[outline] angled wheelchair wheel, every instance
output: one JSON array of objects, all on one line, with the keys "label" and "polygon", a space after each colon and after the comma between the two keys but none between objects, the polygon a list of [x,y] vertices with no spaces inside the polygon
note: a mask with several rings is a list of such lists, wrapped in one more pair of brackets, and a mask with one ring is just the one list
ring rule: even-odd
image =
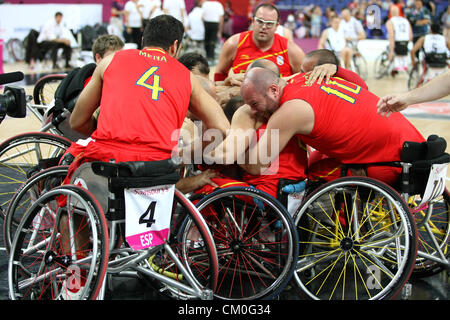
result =
[{"label": "angled wheelchair wheel", "polygon": [[408,90],[411,90],[423,85],[424,75],[424,68],[422,64],[418,64],[416,67],[412,68],[409,74],[407,85],[408,85]]},{"label": "angled wheelchair wheel", "polygon": [[409,203],[411,211],[414,215],[417,227],[418,235],[418,253],[413,274],[416,277],[424,277],[433,275],[441,272],[444,268],[448,268],[450,264],[449,260],[450,256],[449,240],[450,238],[450,195],[448,190],[444,190],[442,195],[431,201],[420,206],[421,200],[420,194],[409,198]]},{"label": "angled wheelchair wheel", "polygon": [[345,177],[325,184],[311,193],[295,214],[295,222],[298,229],[300,241],[300,252],[294,278],[301,295],[309,299],[332,300],[375,300],[392,298],[401,290],[414,268],[417,246],[416,228],[412,217],[406,204],[395,190],[383,183],[366,177]]},{"label": "angled wheelchair wheel", "polygon": [[7,253],[9,254],[13,237],[17,227],[25,213],[38,198],[53,188],[61,185],[68,172],[68,166],[55,166],[38,172],[25,182],[17,191],[12,198],[6,211],[5,216],[5,220],[3,226],[3,238]]},{"label": "angled wheelchair wheel", "polygon": [[[61,82],[66,76],[66,74],[51,74],[42,77],[37,81],[33,89],[33,99],[35,104],[40,105],[49,105],[54,98],[56,90]],[[39,110],[43,116],[45,110]]]},{"label": "angled wheelchair wheel", "polygon": [[72,142],[66,138],[48,133],[42,132],[29,132],[31,133],[20,134],[8,139],[0,144],[0,217],[4,218],[8,206],[11,199],[15,193],[24,182],[35,173],[45,167],[57,164],[59,158],[68,148]]},{"label": "angled wheelchair wheel", "polygon": [[358,74],[365,80],[367,80],[368,76],[368,66],[366,61],[364,57],[358,52],[353,55],[353,61],[355,69],[354,71]]},{"label": "angled wheelchair wheel", "polygon": [[27,210],[18,227],[12,243],[8,266],[8,276],[9,294],[11,299],[26,300],[62,300],[95,299],[99,293],[107,267],[109,238],[105,217],[99,204],[87,190],[73,185],[68,185],[52,189],[43,195]]},{"label": "angled wheelchair wheel", "polygon": [[382,54],[377,57],[374,63],[374,75],[375,79],[379,79],[387,75],[388,75],[389,68],[391,64],[391,63],[388,58],[388,54],[385,50]]},{"label": "angled wheelchair wheel", "polygon": [[[147,267],[152,269],[157,272],[181,283],[191,286],[187,277],[188,275],[192,279],[199,288],[209,290],[211,297],[201,297],[207,299],[212,298],[212,294],[217,288],[219,270],[217,253],[215,243],[207,224],[195,206],[179,191],[175,189],[173,212],[169,239],[167,243],[173,253],[186,269],[187,275],[182,273],[174,258],[170,254],[166,248],[162,246],[148,259]],[[161,293],[173,299],[199,299],[199,297],[158,280],[141,272],[140,277]]]},{"label": "angled wheelchair wheel", "polygon": [[26,50],[23,41],[17,38],[11,38],[7,43],[7,48],[16,62],[19,61],[23,61],[25,60],[25,56]]},{"label": "angled wheelchair wheel", "polygon": [[[287,284],[290,280],[295,266],[295,258],[297,254],[297,237],[291,216],[283,206],[274,198],[267,194],[256,189],[243,187],[231,187],[218,190],[200,200],[196,205],[208,224],[216,243],[219,261],[219,275],[217,289],[214,293],[215,297],[221,299],[267,299],[276,296]],[[185,230],[189,230],[189,225],[185,225]]]}]

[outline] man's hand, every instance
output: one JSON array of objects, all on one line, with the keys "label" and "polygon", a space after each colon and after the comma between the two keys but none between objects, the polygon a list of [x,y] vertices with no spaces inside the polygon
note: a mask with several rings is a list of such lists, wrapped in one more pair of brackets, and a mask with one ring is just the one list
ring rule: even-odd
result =
[{"label": "man's hand", "polygon": [[196,176],[197,184],[199,188],[204,186],[204,185],[208,184],[214,187],[218,187],[218,185],[211,180],[212,178],[219,177],[219,175],[216,171],[211,169],[208,169]]},{"label": "man's hand", "polygon": [[317,80],[317,84],[323,83],[322,82],[325,77],[325,81],[327,84],[330,80],[330,77],[334,75],[337,71],[337,66],[333,64],[325,64],[317,66],[309,73],[309,77],[307,83],[308,84],[312,84]]},{"label": "man's hand", "polygon": [[377,104],[377,112],[383,116],[389,117],[393,112],[397,112],[406,109],[408,105],[405,100],[402,96],[393,96],[389,95],[381,98],[380,99]]},{"label": "man's hand", "polygon": [[224,85],[227,86],[238,86],[240,87],[243,81],[245,74],[243,73],[239,73],[237,74],[232,74],[225,79],[224,81]]}]

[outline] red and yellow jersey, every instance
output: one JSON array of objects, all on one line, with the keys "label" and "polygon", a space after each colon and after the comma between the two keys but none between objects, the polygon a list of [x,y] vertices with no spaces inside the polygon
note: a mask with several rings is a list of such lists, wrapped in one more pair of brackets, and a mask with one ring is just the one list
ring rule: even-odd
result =
[{"label": "red and yellow jersey", "polygon": [[[288,143],[279,154],[277,158],[273,160],[270,167],[263,174],[259,175],[244,174],[243,181],[260,189],[276,197],[279,179],[303,180],[307,177],[305,171],[307,167],[307,154],[306,147],[298,137],[292,137]],[[261,137],[266,129],[267,123],[264,123],[257,131],[257,140]]]},{"label": "red and yellow jersey", "polygon": [[148,48],[140,50],[133,49],[116,52],[109,65],[104,72],[101,102],[101,110],[97,125],[97,130],[91,135],[96,142],[119,149],[126,153],[127,151],[145,154],[145,159],[158,160],[170,158],[172,150],[176,148],[178,140],[178,134],[173,135],[182,125],[188,109],[192,89],[189,70],[161,49],[152,49]]},{"label": "red and yellow jersey", "polygon": [[302,141],[330,157],[334,158],[343,163],[370,163],[400,160],[403,142],[408,141],[423,142],[425,140],[415,127],[400,113],[395,113],[387,118],[377,114],[377,104],[379,97],[359,86],[341,79],[332,78],[329,83],[306,85],[305,82],[308,77],[304,74],[294,77],[284,89],[281,100],[281,105],[288,100],[298,99],[303,100],[310,104],[314,113],[314,126],[312,132],[307,135],[298,135]]},{"label": "red and yellow jersey", "polygon": [[277,34],[274,35],[274,41],[272,46],[269,50],[261,51],[255,44],[253,40],[253,31],[247,31],[240,34],[236,55],[232,65],[232,69],[234,73],[244,73],[249,65],[254,61],[260,59],[267,59],[276,63],[280,71],[282,77],[288,76],[293,74],[290,64],[287,47],[288,39]]}]

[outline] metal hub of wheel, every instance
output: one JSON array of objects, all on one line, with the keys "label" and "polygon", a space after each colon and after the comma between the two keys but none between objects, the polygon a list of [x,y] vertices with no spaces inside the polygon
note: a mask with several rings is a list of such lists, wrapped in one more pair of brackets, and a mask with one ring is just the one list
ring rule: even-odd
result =
[{"label": "metal hub of wheel", "polygon": [[49,251],[45,254],[44,261],[46,265],[51,265],[54,263],[56,263],[65,267],[68,267],[71,263],[71,259],[68,255],[60,256],[55,252],[53,251]]},{"label": "metal hub of wheel", "polygon": [[239,253],[242,249],[244,246],[243,242],[239,240],[232,240],[229,246],[231,250],[235,253]]}]

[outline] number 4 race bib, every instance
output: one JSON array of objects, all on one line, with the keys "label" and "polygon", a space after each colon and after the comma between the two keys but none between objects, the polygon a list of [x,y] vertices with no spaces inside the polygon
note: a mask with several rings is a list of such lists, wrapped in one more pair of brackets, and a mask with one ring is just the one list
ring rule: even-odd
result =
[{"label": "number 4 race bib", "polygon": [[139,250],[163,244],[168,238],[171,219],[175,185],[164,185],[144,188],[133,188],[125,189],[125,218],[126,223],[125,232],[126,240],[133,250]]}]

